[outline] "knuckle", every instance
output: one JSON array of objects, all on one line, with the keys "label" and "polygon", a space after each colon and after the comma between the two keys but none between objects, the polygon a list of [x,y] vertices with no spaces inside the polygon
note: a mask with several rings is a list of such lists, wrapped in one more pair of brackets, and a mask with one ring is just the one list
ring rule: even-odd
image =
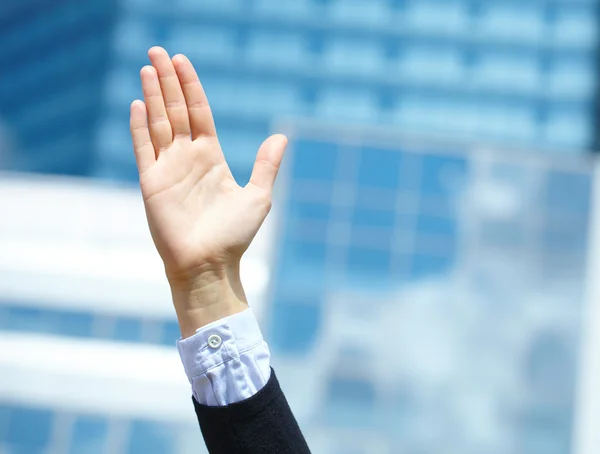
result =
[{"label": "knuckle", "polygon": [[165,107],[168,109],[183,109],[185,108],[185,104],[183,101],[179,100],[171,100],[165,102]]},{"label": "knuckle", "polygon": [[152,118],[151,117],[150,124],[155,127],[162,126],[160,125],[165,125],[165,126],[170,124],[169,121],[168,117],[165,115],[159,115]]},{"label": "knuckle", "polygon": [[189,101],[188,108],[191,109],[207,109],[209,108],[209,104],[205,101],[191,101],[190,103]]}]

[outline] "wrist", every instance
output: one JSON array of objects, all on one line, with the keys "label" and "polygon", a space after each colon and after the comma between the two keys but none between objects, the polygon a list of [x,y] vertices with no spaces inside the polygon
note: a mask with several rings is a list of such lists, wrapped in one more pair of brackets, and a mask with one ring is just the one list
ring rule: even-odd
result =
[{"label": "wrist", "polygon": [[243,311],[249,307],[241,282],[239,270],[239,262],[232,266],[207,267],[196,274],[187,274],[186,279],[178,279],[168,275],[174,305],[183,338],[191,337],[200,328],[208,324],[223,318]]}]

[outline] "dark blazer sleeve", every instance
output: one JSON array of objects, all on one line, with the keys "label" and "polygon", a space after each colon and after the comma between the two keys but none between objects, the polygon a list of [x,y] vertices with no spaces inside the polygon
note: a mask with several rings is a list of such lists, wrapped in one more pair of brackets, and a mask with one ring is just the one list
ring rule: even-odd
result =
[{"label": "dark blazer sleeve", "polygon": [[193,398],[194,407],[209,454],[306,454],[310,451],[281,389],[273,369],[271,369],[271,375],[269,381],[258,393],[246,400],[226,406],[211,407],[200,404]]}]

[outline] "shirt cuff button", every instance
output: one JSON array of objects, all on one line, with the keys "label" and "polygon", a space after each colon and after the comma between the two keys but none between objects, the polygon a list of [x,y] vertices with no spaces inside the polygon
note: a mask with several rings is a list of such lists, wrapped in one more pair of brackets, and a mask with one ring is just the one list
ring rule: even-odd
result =
[{"label": "shirt cuff button", "polygon": [[222,344],[222,338],[217,334],[211,334],[208,338],[208,346],[211,348],[215,349],[219,348]]}]

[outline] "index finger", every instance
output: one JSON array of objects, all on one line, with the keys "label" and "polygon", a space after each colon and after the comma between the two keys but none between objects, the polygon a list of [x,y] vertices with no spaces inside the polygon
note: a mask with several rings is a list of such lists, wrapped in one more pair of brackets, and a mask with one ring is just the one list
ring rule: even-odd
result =
[{"label": "index finger", "polygon": [[211,111],[206,95],[195,70],[189,59],[181,54],[177,54],[172,60],[183,91],[187,106],[193,140],[200,136],[216,136],[216,130],[213,117]]}]

